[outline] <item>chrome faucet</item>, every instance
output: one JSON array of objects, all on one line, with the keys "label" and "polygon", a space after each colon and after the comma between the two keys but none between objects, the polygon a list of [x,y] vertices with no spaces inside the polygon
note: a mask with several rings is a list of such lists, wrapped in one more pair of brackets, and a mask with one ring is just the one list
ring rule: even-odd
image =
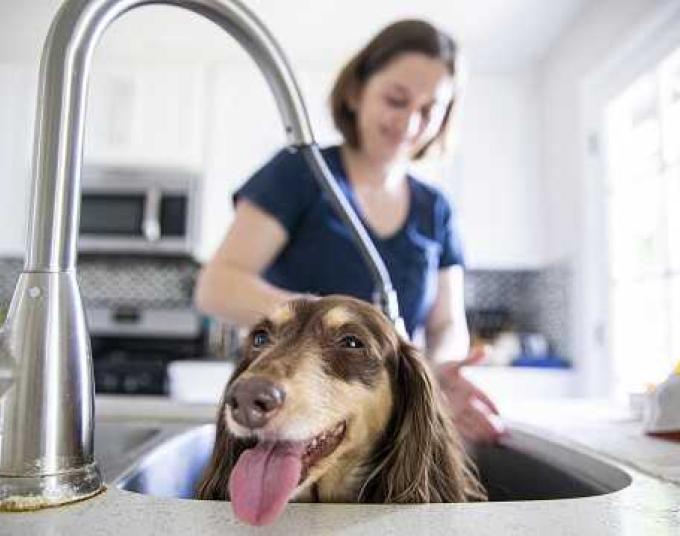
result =
[{"label": "chrome faucet", "polygon": [[71,502],[97,495],[104,487],[93,455],[94,393],[90,340],[76,277],[76,245],[78,232],[84,116],[89,66],[94,48],[106,27],[122,13],[143,5],[158,4],[176,5],[207,17],[235,38],[259,65],[275,97],[291,147],[302,152],[320,184],[351,231],[376,283],[376,300],[391,320],[400,325],[396,296],[386,268],[361,223],[342,194],[327,167],[314,140],[306,110],[292,72],[278,44],[257,17],[237,0],[67,0],[60,8],[50,28],[42,53],[33,162],[33,185],[26,259],[0,337],[0,510],[29,510]]}]

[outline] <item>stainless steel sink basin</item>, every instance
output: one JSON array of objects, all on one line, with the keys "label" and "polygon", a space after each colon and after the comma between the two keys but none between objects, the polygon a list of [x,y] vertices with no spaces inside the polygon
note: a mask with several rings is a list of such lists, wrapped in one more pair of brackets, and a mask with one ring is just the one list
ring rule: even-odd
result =
[{"label": "stainless steel sink basin", "polygon": [[94,439],[95,456],[105,479],[111,479],[114,475],[118,474],[132,463],[145,451],[141,448],[147,444],[161,432],[160,427],[141,424],[108,422],[104,423],[98,422],[95,426]]},{"label": "stainless steel sink basin", "polygon": [[209,424],[193,428],[158,444],[140,459],[138,463],[114,480],[114,484],[121,489],[157,496],[183,498],[193,498],[196,485],[212,451],[215,431],[214,425]]},{"label": "stainless steel sink basin", "polygon": [[488,492],[491,501],[519,501],[576,498],[602,495],[620,490],[632,484],[632,477],[621,469],[581,451],[565,447],[532,434],[513,429],[509,437],[503,440],[500,445],[476,448],[473,454],[478,466],[482,480]]},{"label": "stainless steel sink basin", "polygon": [[[585,497],[605,494],[620,490],[631,484],[631,478],[627,473],[616,467],[587,454],[561,446],[534,435],[513,428],[509,437],[500,445],[477,448],[474,453],[483,480],[493,501],[541,500]],[[196,485],[211,453],[216,428],[212,424],[196,427],[159,442],[151,448],[134,464],[116,478],[113,483],[120,489],[157,496],[193,499]]]}]

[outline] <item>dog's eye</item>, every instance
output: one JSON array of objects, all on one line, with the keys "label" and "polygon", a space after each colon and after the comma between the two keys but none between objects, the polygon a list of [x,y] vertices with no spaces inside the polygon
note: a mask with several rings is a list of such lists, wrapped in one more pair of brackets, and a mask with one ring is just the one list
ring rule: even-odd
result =
[{"label": "dog's eye", "polygon": [[269,342],[269,336],[267,332],[263,330],[258,330],[252,334],[253,345],[255,348],[259,348],[265,345]]},{"label": "dog's eye", "polygon": [[363,342],[357,337],[353,335],[347,335],[342,338],[340,342],[343,348],[348,348],[353,349],[364,348]]}]

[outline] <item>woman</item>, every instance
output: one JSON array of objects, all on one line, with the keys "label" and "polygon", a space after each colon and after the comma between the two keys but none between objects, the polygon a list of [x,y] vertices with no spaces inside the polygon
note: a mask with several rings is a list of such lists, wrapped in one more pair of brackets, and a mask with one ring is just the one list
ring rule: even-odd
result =
[{"label": "woman", "polygon": [[[409,160],[421,158],[433,145],[441,144],[453,110],[456,67],[456,46],[451,38],[424,21],[404,20],[386,27],[349,62],[338,76],[331,97],[333,119],[345,142],[341,146],[325,148],[322,153],[336,179],[364,223],[391,275],[409,335],[416,341],[424,339],[425,350],[448,397],[458,428],[471,441],[493,441],[502,433],[493,403],[460,374],[460,367],[481,358],[479,350],[468,355],[469,339],[463,303],[463,259],[451,208],[441,192],[406,174]],[[347,231],[316,184],[301,155],[283,150],[264,166],[234,195],[236,204],[234,221],[213,259],[201,270],[195,298],[200,310],[246,326],[299,293],[346,294],[371,301],[374,283]]]}]

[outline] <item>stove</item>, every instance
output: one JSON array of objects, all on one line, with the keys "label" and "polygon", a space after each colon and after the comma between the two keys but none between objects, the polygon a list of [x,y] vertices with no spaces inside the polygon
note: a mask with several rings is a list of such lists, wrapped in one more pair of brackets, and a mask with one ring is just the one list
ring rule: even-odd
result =
[{"label": "stove", "polygon": [[89,308],[87,314],[91,337],[96,392],[135,395],[168,395],[168,365],[174,361],[200,358],[207,354],[207,330],[203,319],[194,309],[145,309],[129,306]]}]

